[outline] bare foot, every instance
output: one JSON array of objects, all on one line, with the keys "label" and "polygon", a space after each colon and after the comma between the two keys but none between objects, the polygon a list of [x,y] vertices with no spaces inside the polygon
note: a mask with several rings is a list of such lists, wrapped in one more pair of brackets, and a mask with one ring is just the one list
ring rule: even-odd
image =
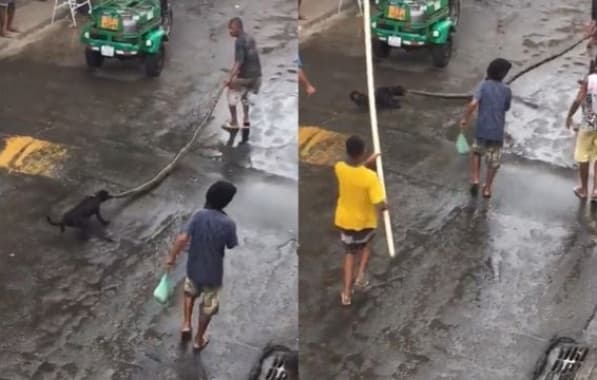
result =
[{"label": "bare foot", "polygon": [[9,38],[13,38],[15,37],[10,34],[6,32],[2,32],[1,34],[0,32],[0,37]]},{"label": "bare foot", "polygon": [[8,31],[14,33],[18,33],[16,34],[20,33],[20,30],[16,28],[12,27],[7,28]]}]

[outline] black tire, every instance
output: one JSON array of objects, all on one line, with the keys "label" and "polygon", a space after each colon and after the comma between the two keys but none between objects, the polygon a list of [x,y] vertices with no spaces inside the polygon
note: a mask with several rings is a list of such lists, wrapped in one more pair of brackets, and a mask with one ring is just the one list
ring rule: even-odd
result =
[{"label": "black tire", "polygon": [[386,58],[390,55],[391,48],[387,43],[387,42],[374,38],[372,41],[372,47],[373,53],[376,58]]},{"label": "black tire", "polygon": [[431,46],[431,53],[434,67],[443,68],[447,66],[451,58],[453,45],[451,36],[450,38],[449,36],[445,44],[435,44]]},{"label": "black tire", "polygon": [[170,6],[162,23],[162,26],[165,32],[164,41],[169,41],[172,29],[173,23],[173,12]]},{"label": "black tire", "polygon": [[165,47],[163,43],[158,52],[159,53],[145,55],[144,59],[144,63],[146,76],[151,77],[157,77],[160,75],[165,63]]},{"label": "black tire", "polygon": [[459,0],[450,0],[449,3],[450,14],[450,18],[452,19],[454,29],[458,25],[460,18],[461,5],[461,1]]},{"label": "black tire", "polygon": [[102,66],[104,59],[104,58],[100,53],[100,52],[92,50],[91,48],[86,48],[85,53],[86,63],[89,68],[98,68]]}]

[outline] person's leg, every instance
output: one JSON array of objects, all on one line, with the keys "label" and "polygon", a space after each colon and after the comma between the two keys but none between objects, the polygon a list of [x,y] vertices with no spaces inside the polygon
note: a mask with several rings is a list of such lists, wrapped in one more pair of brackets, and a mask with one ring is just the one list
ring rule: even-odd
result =
[{"label": "person's leg", "polygon": [[240,95],[237,89],[232,87],[232,83],[231,86],[228,90],[228,97],[227,95],[228,100],[229,110],[231,119],[230,120],[230,127],[238,127],[237,108],[237,104],[240,99]]},{"label": "person's leg", "polygon": [[16,6],[14,2],[9,5],[9,6],[7,10],[7,28],[6,28],[9,32],[18,33],[18,30],[13,26],[13,22],[15,14]]},{"label": "person's leg", "polygon": [[216,315],[219,309],[219,296],[220,288],[205,288],[203,292],[203,298],[200,310],[200,313],[198,321],[198,329],[194,346],[195,350],[201,350],[209,343],[209,339],[205,335],[208,327],[213,316]]},{"label": "person's leg", "polygon": [[4,6],[0,6],[0,36],[4,37],[8,36],[7,32],[7,28],[8,22],[7,23],[8,15],[7,6],[2,5]]},{"label": "person's leg", "polygon": [[355,255],[356,252],[347,247],[347,252],[345,253],[343,269],[344,269],[343,282],[342,299],[342,303],[349,306],[351,297],[353,280],[354,265]]},{"label": "person's leg", "polygon": [[361,253],[361,259],[359,265],[357,277],[354,284],[360,288],[366,288],[368,285],[368,281],[366,277],[366,273],[370,256],[371,251],[368,243],[363,246]]},{"label": "person's leg", "polygon": [[471,167],[470,165],[471,173],[471,185],[470,189],[471,195],[476,196],[478,192],[480,177],[481,159],[483,152],[482,147],[478,141],[474,140],[472,145],[471,154]]},{"label": "person's leg", "polygon": [[582,199],[586,198],[588,194],[588,182],[590,158],[589,153],[593,142],[588,132],[582,130],[578,132],[574,156],[575,160],[579,166],[579,176],[580,186],[575,187],[574,192],[576,196]]},{"label": "person's leg", "polygon": [[589,162],[583,162],[579,163],[579,177],[580,185],[577,189],[577,194],[581,197],[586,197],[588,193],[588,188],[589,166]]},{"label": "person's leg", "polygon": [[487,156],[487,171],[486,180],[483,193],[483,196],[487,198],[491,196],[492,192],[492,187],[495,176],[501,164],[501,147],[497,145],[492,146],[488,147]]},{"label": "person's leg", "polygon": [[192,316],[194,304],[198,294],[195,286],[189,278],[185,278],[183,289],[183,322],[181,330],[181,337],[183,340],[187,340],[191,338],[192,330]]},{"label": "person's leg", "polygon": [[246,143],[249,141],[250,129],[250,116],[249,118],[250,107],[248,97],[249,88],[244,88],[241,100],[243,112],[243,121],[242,138],[241,143]]},{"label": "person's leg", "polygon": [[[597,160],[595,160],[593,164],[593,186],[592,197],[591,195],[592,200],[597,200]],[[587,181],[588,183],[588,178],[589,174],[587,170],[587,172]]]},{"label": "person's leg", "polygon": [[185,292],[184,291],[183,296],[184,303],[183,304],[183,322],[182,331],[190,331],[192,328],[191,320],[192,322],[192,314],[195,301],[196,298],[192,296]]}]

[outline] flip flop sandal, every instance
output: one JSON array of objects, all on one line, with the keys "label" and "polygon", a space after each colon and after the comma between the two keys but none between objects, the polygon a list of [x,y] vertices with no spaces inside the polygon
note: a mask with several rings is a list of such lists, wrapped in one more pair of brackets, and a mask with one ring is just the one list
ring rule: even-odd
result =
[{"label": "flip flop sandal", "polygon": [[369,280],[366,278],[357,278],[357,279],[355,282],[355,287],[359,289],[360,290],[365,290],[370,284]]},{"label": "flip flop sandal", "polygon": [[188,342],[192,337],[192,329],[185,329],[181,331],[181,341],[186,342]]},{"label": "flip flop sandal", "polygon": [[203,339],[203,343],[202,345],[198,345],[195,341],[193,344],[193,351],[194,353],[198,353],[202,351],[209,343],[209,339],[210,338],[206,337]]},{"label": "flip flop sandal", "polygon": [[472,196],[474,197],[478,195],[479,187],[479,183],[472,183],[469,190],[471,195]]},{"label": "flip flop sandal", "polygon": [[347,297],[342,291],[340,295],[341,297],[341,302],[343,306],[350,306],[351,304],[351,299],[348,295]]},{"label": "flip flop sandal", "polygon": [[581,188],[577,187],[573,189],[574,194],[579,198],[579,199],[584,200],[588,197],[587,196],[580,193]]}]

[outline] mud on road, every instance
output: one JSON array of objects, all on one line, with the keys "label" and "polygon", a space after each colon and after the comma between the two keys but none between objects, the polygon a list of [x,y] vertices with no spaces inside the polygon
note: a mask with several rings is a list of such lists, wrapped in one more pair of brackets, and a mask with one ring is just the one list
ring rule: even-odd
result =
[{"label": "mud on road", "polygon": [[[0,119],[2,142],[0,156],[0,212],[2,216],[0,243],[0,379],[237,379],[247,375],[263,346],[270,340],[295,348],[297,335],[296,302],[297,261],[293,239],[297,236],[296,161],[296,39],[295,2],[277,0],[258,2],[246,0],[232,3],[183,1],[174,3],[176,25],[168,49],[168,58],[161,78],[147,81],[135,62],[111,62],[93,74],[86,70],[77,30],[62,28],[32,44],[18,54],[0,61],[2,96]],[[208,184],[223,177],[236,183],[240,191],[228,211],[238,224],[241,246],[227,255],[224,293],[220,313],[210,328],[212,339],[209,348],[198,357],[177,348],[181,316],[178,296],[166,308],[155,303],[151,294],[163,270],[164,259],[173,238],[191,212],[202,206]],[[254,100],[251,144],[241,147],[223,148],[227,136],[218,128],[227,118],[225,105],[219,105],[215,120],[202,135],[195,149],[159,188],[143,198],[112,201],[103,210],[111,222],[108,231],[118,243],[78,242],[70,232],[63,235],[44,221],[47,214],[56,215],[82,197],[103,188],[115,192],[139,185],[166,165],[191,132],[193,119],[222,81],[233,60],[233,41],[227,34],[227,21],[240,15],[261,49],[264,79],[261,93]],[[184,263],[180,258],[175,280],[183,279]]]},{"label": "mud on road", "polygon": [[[576,80],[586,73],[588,60],[581,47],[513,83],[512,92],[526,101],[514,103],[506,128],[512,137],[491,201],[471,200],[468,191],[468,159],[457,155],[454,144],[458,131],[456,123],[464,108],[463,102],[413,97],[406,97],[400,110],[379,113],[384,170],[398,255],[394,261],[388,257],[383,234],[378,235],[370,270],[374,287],[366,294],[356,294],[351,309],[339,306],[342,250],[332,226],[335,197],[331,164],[342,157],[342,140],[353,133],[370,138],[368,114],[356,110],[348,98],[349,91],[366,89],[362,19],[349,16],[330,29],[313,37],[300,48],[308,75],[319,91],[315,96],[300,98],[300,126],[316,127],[328,133],[321,146],[309,145],[300,168],[300,298],[301,372],[306,378],[459,380],[531,378],[536,363],[554,335],[582,337],[594,318],[597,284],[592,274],[597,265],[595,258],[595,210],[579,203],[571,192],[576,177],[571,165],[573,136],[563,128],[565,114],[577,88]],[[488,62],[499,55],[514,62],[513,72],[559,50],[580,37],[589,14],[589,5],[579,1],[563,2],[464,1],[454,57],[446,70],[433,69],[427,52],[397,53],[376,64],[376,83],[443,92],[469,92],[482,79]]]}]

